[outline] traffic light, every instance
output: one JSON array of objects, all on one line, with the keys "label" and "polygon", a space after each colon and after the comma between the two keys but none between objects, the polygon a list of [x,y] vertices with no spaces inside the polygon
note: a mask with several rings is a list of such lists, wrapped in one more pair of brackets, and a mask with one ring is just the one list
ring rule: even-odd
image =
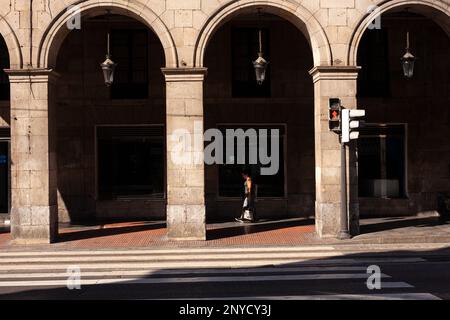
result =
[{"label": "traffic light", "polygon": [[331,98],[329,101],[329,130],[338,133],[342,132],[341,131],[341,110],[342,112],[341,100],[337,98]]},{"label": "traffic light", "polygon": [[350,140],[359,139],[359,132],[356,130],[364,124],[364,121],[359,120],[355,120],[355,118],[360,118],[365,116],[365,110],[361,110],[359,109],[355,110],[343,109],[341,115],[342,113],[342,138],[341,142],[344,143],[350,142]]}]

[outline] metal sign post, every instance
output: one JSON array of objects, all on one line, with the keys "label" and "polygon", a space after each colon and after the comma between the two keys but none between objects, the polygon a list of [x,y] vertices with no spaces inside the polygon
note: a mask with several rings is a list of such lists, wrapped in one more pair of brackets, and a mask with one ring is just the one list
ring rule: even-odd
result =
[{"label": "metal sign post", "polygon": [[346,143],[341,140],[341,190],[340,199],[341,197],[340,228],[339,239],[343,240],[351,238],[349,230],[348,216],[347,195],[347,174]]}]

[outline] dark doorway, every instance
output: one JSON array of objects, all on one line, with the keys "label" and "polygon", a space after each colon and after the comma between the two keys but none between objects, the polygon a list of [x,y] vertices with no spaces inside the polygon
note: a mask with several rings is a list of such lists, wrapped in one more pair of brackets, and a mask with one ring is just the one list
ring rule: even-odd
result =
[{"label": "dark doorway", "polygon": [[0,141],[0,213],[9,213],[9,141]]}]

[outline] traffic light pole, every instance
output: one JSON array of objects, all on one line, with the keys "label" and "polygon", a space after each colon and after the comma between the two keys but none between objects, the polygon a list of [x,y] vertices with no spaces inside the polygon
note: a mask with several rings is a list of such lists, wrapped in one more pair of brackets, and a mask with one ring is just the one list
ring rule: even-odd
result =
[{"label": "traffic light pole", "polygon": [[341,197],[340,228],[339,239],[343,240],[345,239],[349,239],[350,237],[347,209],[347,170],[346,143],[341,140],[341,190],[340,199]]},{"label": "traffic light pole", "polygon": [[352,110],[343,108],[339,98],[330,98],[329,101],[329,115],[328,113],[329,127],[330,131],[334,132],[340,135],[341,151],[341,190],[340,199],[341,203],[340,208],[340,231],[338,237],[343,240],[351,238],[349,227],[349,218],[347,198],[347,144],[352,140],[358,139],[360,133],[356,129],[360,127],[363,123],[362,121],[356,121],[355,118],[365,117],[365,110],[357,109]]}]

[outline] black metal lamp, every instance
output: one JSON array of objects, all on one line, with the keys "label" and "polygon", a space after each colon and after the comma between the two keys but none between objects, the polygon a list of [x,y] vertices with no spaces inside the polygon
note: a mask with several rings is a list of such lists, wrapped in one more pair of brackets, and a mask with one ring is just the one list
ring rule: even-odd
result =
[{"label": "black metal lamp", "polygon": [[[263,56],[262,45],[262,30],[260,25],[259,32],[259,48],[258,57],[254,62],[253,60],[253,65],[255,70],[256,80],[258,84],[258,85],[262,85],[266,77],[266,74],[267,66],[269,62],[265,60]],[[261,8],[258,8],[258,13],[260,19],[261,16]]]},{"label": "black metal lamp", "polygon": [[[115,63],[111,60],[110,47],[110,33],[109,28],[108,26],[107,41],[107,51],[106,60],[100,65],[102,69],[106,86],[109,87],[111,86],[114,80],[114,74],[117,64]],[[108,14],[109,16],[109,12],[108,10]]]},{"label": "black metal lamp", "polygon": [[[410,79],[413,77],[414,73],[414,69],[416,58],[410,51],[410,36],[409,31],[408,29],[406,36],[406,52],[401,59],[403,73],[406,79]],[[408,14],[408,12],[409,8],[406,8],[406,14]]]},{"label": "black metal lamp", "polygon": [[402,63],[403,71],[405,78],[410,79],[413,77],[414,73],[414,69],[416,58],[410,51],[409,42],[409,32],[407,32],[407,43],[406,52],[404,55],[401,59]]}]

